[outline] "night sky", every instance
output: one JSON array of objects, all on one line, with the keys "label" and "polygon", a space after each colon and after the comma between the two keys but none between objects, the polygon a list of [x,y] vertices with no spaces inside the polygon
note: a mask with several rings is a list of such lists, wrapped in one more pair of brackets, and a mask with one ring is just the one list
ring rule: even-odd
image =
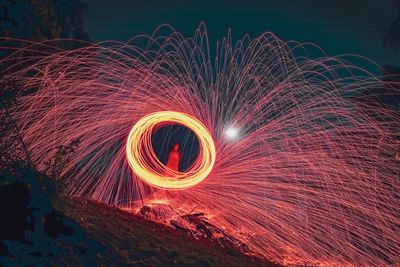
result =
[{"label": "night sky", "polygon": [[269,31],[273,32],[285,41],[294,40],[301,42],[312,42],[323,48],[328,55],[353,54],[361,55],[369,58],[381,65],[398,65],[400,61],[400,53],[395,54],[392,48],[384,48],[383,41],[385,32],[396,18],[397,13],[393,0],[349,0],[328,1],[315,0],[293,1],[286,0],[208,1],[189,1],[177,0],[173,1],[155,0],[142,1],[126,0],[109,1],[105,0],[86,0],[87,5],[86,16],[86,28],[93,41],[112,40],[126,41],[138,34],[151,34],[158,25],[165,23],[169,24],[186,36],[191,36],[201,21],[205,22],[207,26],[211,44],[225,36],[227,28],[233,29],[233,36],[236,40],[246,33],[254,37],[264,32]]}]

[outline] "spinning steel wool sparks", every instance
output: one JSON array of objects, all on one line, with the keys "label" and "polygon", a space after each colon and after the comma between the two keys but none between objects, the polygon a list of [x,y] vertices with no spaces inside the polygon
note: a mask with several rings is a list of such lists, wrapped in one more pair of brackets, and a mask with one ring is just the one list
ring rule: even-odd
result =
[{"label": "spinning steel wool sparks", "polygon": [[[399,89],[351,63],[352,57],[328,57],[316,46],[282,41],[270,32],[253,39],[247,36],[233,44],[230,35],[211,50],[206,31],[202,25],[192,38],[187,38],[167,27],[162,27],[151,36],[139,36],[126,43],[108,42],[96,44],[85,43],[80,49],[65,50],[56,47],[59,40],[40,43],[23,42],[24,46],[0,62],[6,66],[1,79],[11,79],[32,92],[20,96],[12,113],[31,152],[34,163],[41,170],[54,155],[57,146],[76,139],[80,140],[79,148],[65,167],[62,174],[67,180],[66,194],[88,198],[133,211],[152,203],[162,206],[157,214],[158,221],[168,224],[177,216],[196,211],[204,213],[208,221],[236,240],[247,245],[250,253],[285,264],[386,266],[400,262],[400,194],[399,162],[395,160],[399,129],[398,110],[389,109],[382,103],[371,101],[391,88],[391,97],[399,97]],[[199,142],[199,153],[187,170],[177,172],[167,168],[155,153],[150,139],[158,128],[172,123],[186,127],[194,133]],[[372,68],[377,66],[365,60]]]},{"label": "spinning steel wool sparks", "polygon": [[[169,111],[164,111],[151,114],[146,116],[138,121],[132,129],[128,137],[126,148],[126,155],[130,166],[138,176],[151,185],[157,187],[174,189],[187,188],[196,185],[208,176],[215,162],[215,147],[211,136],[207,129],[196,119],[182,113]],[[200,141],[201,150],[197,160],[187,172],[177,172],[166,167],[159,160],[152,149],[151,138],[153,127],[163,122],[169,122],[181,124],[186,126],[194,132]],[[147,158],[142,156],[143,152],[147,154]]]}]

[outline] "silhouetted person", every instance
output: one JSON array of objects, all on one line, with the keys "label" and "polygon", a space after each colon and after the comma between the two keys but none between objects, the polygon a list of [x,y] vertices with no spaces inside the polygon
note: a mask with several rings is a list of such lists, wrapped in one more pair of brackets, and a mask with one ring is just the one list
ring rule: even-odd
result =
[{"label": "silhouetted person", "polygon": [[179,149],[179,145],[177,142],[173,147],[169,154],[168,160],[166,166],[172,170],[178,172],[179,170],[179,163],[181,155],[180,154]]}]

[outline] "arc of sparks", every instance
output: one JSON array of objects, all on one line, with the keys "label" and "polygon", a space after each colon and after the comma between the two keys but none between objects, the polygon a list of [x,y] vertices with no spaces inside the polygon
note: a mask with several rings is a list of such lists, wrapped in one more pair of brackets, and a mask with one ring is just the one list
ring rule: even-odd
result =
[{"label": "arc of sparks", "polygon": [[[132,128],[127,139],[126,148],[126,155],[129,165],[136,175],[140,177],[145,182],[155,187],[167,189],[185,189],[196,185],[206,178],[212,170],[216,157],[216,151],[213,139],[205,126],[197,119],[189,115],[180,112],[170,111],[160,111],[145,116],[138,121]],[[171,170],[161,163],[155,154],[151,144],[151,137],[154,127],[164,122],[180,124],[192,130],[199,140],[200,148],[199,155],[188,171],[182,172]]]}]

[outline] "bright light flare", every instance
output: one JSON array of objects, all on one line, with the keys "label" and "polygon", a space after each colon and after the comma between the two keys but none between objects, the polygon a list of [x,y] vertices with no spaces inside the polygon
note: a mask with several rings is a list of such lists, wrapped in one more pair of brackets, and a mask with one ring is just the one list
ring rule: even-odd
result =
[{"label": "bright light flare", "polygon": [[235,139],[237,138],[239,134],[239,130],[238,129],[233,127],[229,127],[225,132],[225,135],[230,139]]}]

